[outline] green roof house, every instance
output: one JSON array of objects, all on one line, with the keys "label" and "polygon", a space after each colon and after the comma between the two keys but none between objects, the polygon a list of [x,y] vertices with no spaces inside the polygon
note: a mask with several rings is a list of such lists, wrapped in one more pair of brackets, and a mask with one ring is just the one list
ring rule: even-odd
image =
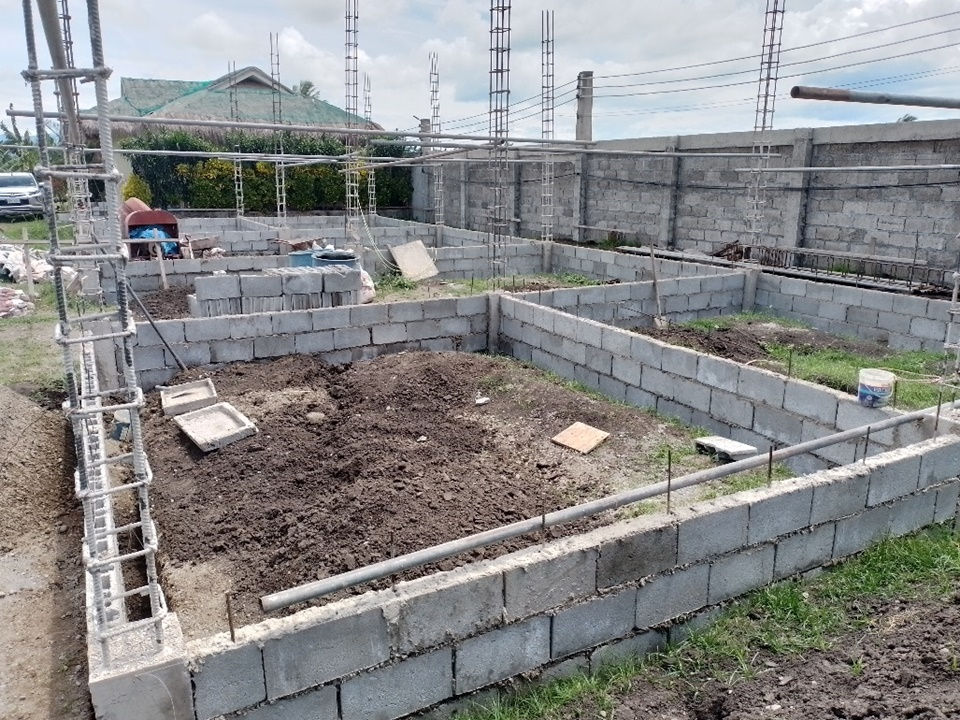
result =
[{"label": "green roof house", "polygon": [[[110,115],[231,121],[233,117],[232,96],[235,89],[239,120],[247,122],[273,122],[274,80],[266,73],[252,65],[210,81],[184,81],[121,77],[121,96],[107,104]],[[348,127],[349,113],[327,102],[298,94],[282,84],[276,83],[281,103],[281,115],[283,123],[339,127]],[[159,129],[155,124],[114,123],[114,135],[129,136],[150,129]],[[352,126],[381,130],[378,125],[354,114]],[[229,128],[201,127],[192,130],[205,135],[223,135]],[[97,128],[90,122],[86,132],[95,133]]]}]

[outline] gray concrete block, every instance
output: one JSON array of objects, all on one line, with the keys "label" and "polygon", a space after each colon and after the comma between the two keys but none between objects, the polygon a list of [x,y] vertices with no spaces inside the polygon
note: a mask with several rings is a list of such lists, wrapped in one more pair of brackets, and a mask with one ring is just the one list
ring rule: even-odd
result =
[{"label": "gray concrete block", "polygon": [[561,611],[554,616],[552,630],[552,657],[560,658],[599,644],[605,642],[626,636],[633,630],[636,610],[636,587],[630,587],[613,594],[594,599]]},{"label": "gray concrete block", "polygon": [[667,633],[659,630],[651,630],[602,646],[590,654],[590,668],[594,673],[604,666],[623,662],[635,658],[641,658],[646,655],[664,649],[667,644]]},{"label": "gray concrete block", "polygon": [[506,570],[504,576],[505,619],[510,620],[522,618],[562,605],[574,599],[592,596],[596,590],[596,573],[598,553],[596,549],[579,550],[570,548],[562,543],[538,551],[525,553],[523,566]]},{"label": "gray concrete block", "polygon": [[450,640],[460,639],[497,624],[503,616],[503,575],[498,573],[472,578],[465,577],[465,571],[453,571],[404,583],[397,587],[398,609],[395,621],[397,650],[402,654],[423,650]]},{"label": "gray concrete block", "polygon": [[751,546],[809,526],[810,522],[813,497],[813,488],[809,485],[791,488],[788,480],[780,486],[769,490],[754,491],[741,499],[750,501],[748,541]]},{"label": "gray concrete block", "polygon": [[406,325],[396,323],[387,325],[374,325],[372,328],[372,342],[376,345],[388,344],[407,341]]},{"label": "gray concrete block", "polygon": [[456,694],[467,692],[492,684],[526,671],[539,667],[550,660],[550,618],[546,616],[538,616],[507,626],[461,642],[456,648],[456,673],[454,682]]},{"label": "gray concrete block", "polygon": [[711,388],[696,381],[679,378],[672,378],[672,395],[674,400],[696,410],[704,412],[709,412],[711,395]]},{"label": "gray concrete block", "polygon": [[452,649],[446,648],[429,654],[409,658],[400,662],[354,677],[341,684],[341,720],[393,720],[442,701],[452,696],[453,678]]},{"label": "gray concrete block", "polygon": [[133,352],[133,356],[134,364],[138,371],[153,370],[162,369],[168,367],[166,359],[166,354],[162,346],[151,346],[147,347],[134,347]]},{"label": "gray concrete block", "polygon": [[333,619],[311,628],[301,629],[266,640],[263,645],[263,664],[268,699],[276,699],[339,678],[344,675],[376,665],[390,658],[390,650],[387,625],[380,608],[347,617]]},{"label": "gray concrete block", "polygon": [[675,618],[700,609],[708,604],[709,564],[700,564],[668,574],[657,576],[639,586],[637,593],[637,608],[635,627],[642,629],[657,626]]},{"label": "gray concrete block", "polygon": [[311,354],[327,352],[334,350],[334,331],[330,330],[311,332],[298,333],[295,337],[295,351],[299,354]]},{"label": "gray concrete block", "polygon": [[458,336],[465,335],[470,333],[470,319],[463,317],[448,317],[439,320],[440,326],[440,334],[450,336]]},{"label": "gray concrete block", "polygon": [[317,331],[335,329],[349,326],[349,314],[351,308],[347,307],[317,309],[309,312],[313,320],[313,329]]},{"label": "gray concrete block", "polygon": [[696,378],[697,372],[698,358],[702,356],[694,351],[682,348],[671,346],[664,346],[662,349],[662,367],[671,373],[687,378]]},{"label": "gray concrete block", "polygon": [[691,425],[694,411],[690,408],[686,406],[658,396],[656,407],[656,411],[661,414],[679,421],[687,425]]},{"label": "gray concrete block", "polygon": [[[896,414],[894,411],[889,411],[883,408],[868,408],[861,405],[855,400],[841,400],[838,405],[836,428],[841,431],[869,425],[886,419]],[[871,444],[878,443],[886,446],[893,442],[893,430],[871,433]]]},{"label": "gray concrete block", "polygon": [[420,340],[434,338],[441,336],[440,324],[438,320],[434,319],[425,320],[407,323],[408,340]]},{"label": "gray concrete block", "polygon": [[772,582],[773,574],[775,549],[773,544],[767,544],[719,558],[711,564],[708,600],[711,605],[730,598],[735,597]]},{"label": "gray concrete block", "polygon": [[935,446],[924,449],[921,456],[921,463],[919,473],[919,488],[924,488],[960,476],[960,444],[953,442],[945,445],[939,443]]},{"label": "gray concrete block", "polygon": [[313,329],[313,320],[311,312],[307,311],[292,311],[288,312],[281,312],[272,314],[272,334],[279,335],[290,333],[297,333],[308,332]]},{"label": "gray concrete block", "polygon": [[355,326],[374,325],[388,322],[388,306],[384,304],[376,304],[372,305],[362,305],[350,307],[349,318],[350,325]]},{"label": "gray concrete block", "polygon": [[717,389],[711,390],[710,415],[717,420],[730,425],[735,425],[745,428],[752,428],[754,407],[752,403],[742,399],[737,395]]},{"label": "gray concrete block", "polygon": [[890,519],[890,535],[895,536],[902,536],[916,531],[933,523],[936,513],[937,493],[931,489],[901,498],[892,504]]},{"label": "gray concrete block", "polygon": [[217,341],[210,343],[210,352],[211,362],[217,363],[242,361],[246,362],[254,360],[254,342],[251,338],[244,340],[227,340]]},{"label": "gray concrete block", "polygon": [[194,693],[194,707],[198,720],[206,720],[256,704],[266,698],[261,650],[254,644],[230,647],[224,651],[194,660],[191,671]]},{"label": "gray concrete block", "polygon": [[282,281],[280,276],[262,275],[240,275],[240,287],[241,295],[248,297],[276,297],[282,295]]},{"label": "gray concrete block", "polygon": [[161,320],[155,322],[159,333],[148,323],[136,323],[137,332],[136,341],[138,346],[162,345],[161,335],[169,344],[184,343],[185,337],[184,320]]},{"label": "gray concrete block", "polygon": [[600,544],[597,572],[597,588],[606,588],[640,579],[674,567],[677,559],[677,526],[668,520],[655,520],[647,518],[638,518],[621,525],[626,533],[628,528],[635,528],[636,532]]},{"label": "gray concrete block", "polygon": [[258,337],[254,339],[254,353],[256,358],[275,357],[289,355],[295,353],[295,340],[293,335],[273,335],[272,336]]},{"label": "gray concrete block", "polygon": [[811,524],[818,524],[861,512],[865,508],[869,482],[869,471],[863,464],[840,468],[823,474],[829,480],[814,486],[814,492],[811,515]]},{"label": "gray concrete block", "polygon": [[230,338],[237,339],[253,338],[270,335],[272,331],[272,319],[270,314],[259,314],[240,317],[232,317],[227,321],[230,331]]},{"label": "gray concrete block", "polygon": [[890,531],[892,516],[892,505],[879,505],[852,516],[843,518],[837,522],[833,556],[837,559],[859,552],[887,536]]},{"label": "gray concrete block", "polygon": [[580,675],[587,675],[590,671],[590,665],[588,656],[584,655],[578,655],[568,658],[557,663],[552,664],[544,668],[536,681],[540,684],[549,683],[558,680]]},{"label": "gray concrete block", "polygon": [[487,300],[483,295],[474,297],[458,298],[456,301],[456,314],[462,316],[468,315],[485,314],[488,306]]},{"label": "gray concrete block", "polygon": [[599,391],[616,402],[626,402],[626,394],[627,388],[626,384],[609,376],[601,373],[599,376]]},{"label": "gray concrete block", "polygon": [[656,409],[657,398],[650,393],[627,384],[626,402],[637,407],[651,409]]},{"label": "gray concrete block", "polygon": [[741,367],[738,379],[737,393],[743,397],[761,402],[776,408],[782,408],[785,391],[785,379],[772,373],[753,368]]},{"label": "gray concrete block", "polygon": [[786,384],[783,405],[784,409],[832,426],[836,423],[838,400],[836,394],[810,383],[794,380],[788,380]]},{"label": "gray concrete block", "polygon": [[370,328],[347,327],[333,330],[334,340],[334,348],[338,349],[358,347],[366,346],[371,344],[371,332]]},{"label": "gray concrete block", "polygon": [[664,345],[641,336],[635,335],[631,339],[631,354],[634,360],[639,362],[646,366],[658,369],[662,367],[663,351]]},{"label": "gray concrete block", "polygon": [[[195,343],[179,345],[171,345],[173,350],[187,367],[194,367],[209,364],[211,360],[210,349],[210,343],[206,342],[195,342]],[[166,363],[167,367],[176,367],[177,365],[168,349],[166,356]]]},{"label": "gray concrete block", "polygon": [[597,347],[602,347],[602,333],[604,326],[597,322],[588,319],[580,318],[577,327],[575,340],[590,346]]},{"label": "gray concrete block", "polygon": [[602,336],[601,347],[615,356],[619,355],[625,357],[630,356],[631,352],[632,333],[615,328],[605,327],[602,332]]},{"label": "gray concrete block", "polygon": [[700,503],[694,506],[680,509],[677,514],[679,523],[678,538],[678,564],[683,565],[745,546],[748,537],[749,517],[749,505],[726,497],[713,501]]},{"label": "gray concrete block", "polygon": [[198,301],[240,297],[240,280],[238,275],[213,275],[199,277],[194,281],[195,293]]},{"label": "gray concrete block", "polygon": [[360,275],[359,271],[353,270],[339,270],[332,272],[325,272],[322,274],[323,282],[323,292],[349,292],[360,288]]},{"label": "gray concrete block", "polygon": [[[879,458],[867,460],[867,466],[871,467],[867,500],[867,506],[873,506],[911,493],[917,490],[920,465],[920,455],[909,455],[905,457],[892,458],[886,453]],[[892,453],[901,454],[906,453],[906,450],[897,450]]]},{"label": "gray concrete block", "polygon": [[295,697],[287,698],[271,703],[266,703],[250,710],[245,711],[236,717],[241,717],[245,720],[334,720],[338,718],[337,687],[330,685]]},{"label": "gray concrete block", "polygon": [[700,355],[697,368],[697,380],[706,385],[733,393],[737,392],[740,369],[740,366],[736,363],[706,355]]},{"label": "gray concrete block", "polygon": [[693,635],[711,626],[721,615],[723,611],[723,606],[716,606],[698,613],[683,621],[671,625],[668,630],[668,634],[669,644],[674,645],[684,642]]},{"label": "gray concrete block", "polygon": [[771,440],[787,445],[795,444],[800,441],[802,434],[802,421],[800,417],[794,414],[765,405],[755,406],[753,431]]},{"label": "gray concrete block", "polygon": [[937,488],[937,497],[934,518],[934,522],[939,523],[946,522],[957,517],[958,509],[958,504],[960,504],[960,482],[956,481],[952,481]]},{"label": "gray concrete block", "polygon": [[832,560],[835,526],[832,522],[780,539],[777,543],[774,568],[774,579],[779,580],[811,569],[829,564]]},{"label": "gray concrete block", "polygon": [[457,316],[457,302],[455,298],[444,298],[442,299],[434,299],[423,301],[424,319],[437,319]]}]

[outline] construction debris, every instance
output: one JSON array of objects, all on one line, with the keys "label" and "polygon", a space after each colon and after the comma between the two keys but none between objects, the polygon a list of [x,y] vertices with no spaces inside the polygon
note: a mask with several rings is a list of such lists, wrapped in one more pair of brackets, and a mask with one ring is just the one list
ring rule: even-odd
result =
[{"label": "construction debris", "polygon": [[48,280],[52,277],[53,267],[46,260],[43,254],[36,250],[24,251],[24,247],[10,244],[0,244],[0,278],[8,279],[14,282],[24,282],[27,278],[27,271],[26,262],[29,261],[30,273],[34,281]]},{"label": "construction debris", "polygon": [[439,272],[422,241],[418,240],[412,242],[390,248],[390,250],[395,262],[404,278],[411,281],[418,281],[437,276]]},{"label": "construction debris", "polygon": [[757,448],[753,446],[720,436],[708,436],[695,439],[695,444],[698,452],[711,455],[721,462],[730,462],[754,456],[758,453]]},{"label": "construction debris", "polygon": [[575,422],[551,439],[555,443],[576,450],[584,455],[591,452],[609,437],[609,433],[598,429],[581,422]]},{"label": "construction debris", "polygon": [[218,398],[217,392],[210,378],[171,386],[163,386],[159,388],[162,409],[166,416],[176,416],[215,404]]},{"label": "construction debris", "polygon": [[245,438],[257,434],[258,430],[252,421],[230,404],[225,402],[222,402],[176,416],[173,420],[201,451],[208,452],[219,449]]},{"label": "construction debris", "polygon": [[35,310],[35,307],[26,293],[18,289],[6,287],[0,287],[0,318],[15,317],[30,314]]}]

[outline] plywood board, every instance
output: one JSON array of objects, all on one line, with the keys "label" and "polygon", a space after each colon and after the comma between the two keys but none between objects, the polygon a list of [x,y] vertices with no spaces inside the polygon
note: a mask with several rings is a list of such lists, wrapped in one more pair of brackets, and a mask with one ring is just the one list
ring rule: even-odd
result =
[{"label": "plywood board", "polygon": [[580,422],[576,422],[552,438],[553,442],[585,454],[589,453],[597,447],[609,437],[609,433]]},{"label": "plywood board", "polygon": [[422,241],[417,240],[412,242],[390,248],[395,262],[399,268],[403,277],[412,281],[418,281],[439,275],[435,264],[429,255]]}]

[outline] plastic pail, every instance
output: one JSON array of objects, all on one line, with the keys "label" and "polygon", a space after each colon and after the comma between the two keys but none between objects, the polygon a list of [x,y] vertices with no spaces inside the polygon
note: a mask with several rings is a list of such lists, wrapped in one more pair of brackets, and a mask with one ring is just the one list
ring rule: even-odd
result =
[{"label": "plastic pail", "polygon": [[359,269],[359,259],[353,252],[338,250],[321,250],[313,253],[312,263],[315,267],[332,266],[342,266]]},{"label": "plastic pail", "polygon": [[290,267],[308,267],[312,265],[312,259],[313,251],[307,250],[301,250],[288,253]]},{"label": "plastic pail", "polygon": [[884,370],[867,368],[859,370],[858,397],[860,404],[866,407],[882,407],[886,405],[892,393],[896,377],[894,373]]}]

